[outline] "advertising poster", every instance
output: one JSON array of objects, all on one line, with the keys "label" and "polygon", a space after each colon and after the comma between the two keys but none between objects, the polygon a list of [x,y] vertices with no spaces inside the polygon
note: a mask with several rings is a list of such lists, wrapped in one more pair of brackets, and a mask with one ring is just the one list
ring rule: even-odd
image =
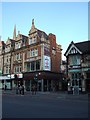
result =
[{"label": "advertising poster", "polygon": [[44,70],[46,70],[50,71],[51,69],[51,61],[49,56],[44,56],[44,60],[43,64],[44,62],[43,66]]}]

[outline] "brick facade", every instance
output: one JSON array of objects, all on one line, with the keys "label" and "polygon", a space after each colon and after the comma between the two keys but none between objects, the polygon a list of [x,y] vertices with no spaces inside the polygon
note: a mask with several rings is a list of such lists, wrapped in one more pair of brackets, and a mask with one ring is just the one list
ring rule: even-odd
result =
[{"label": "brick facade", "polygon": [[[28,35],[29,36],[23,35],[19,32],[18,33],[17,37],[16,34],[16,25],[14,28],[13,39],[8,38],[8,40],[6,42],[5,49],[2,51],[4,52],[3,57],[3,62],[5,65],[5,58],[6,60],[9,56],[8,69],[6,64],[6,67],[4,64],[3,68],[4,67],[3,75],[15,74],[19,74],[27,72],[45,71],[51,72],[55,72],[60,73],[60,67],[62,59],[62,52],[61,45],[58,45],[56,42],[56,37],[55,35],[50,33],[48,36],[44,31],[38,30],[40,29],[35,28],[34,21],[33,19],[31,28]],[[9,70],[8,71],[8,72],[5,71]],[[6,58],[4,57],[7,56]],[[5,51],[6,49],[6,53]],[[10,47],[7,47],[8,46]]]}]

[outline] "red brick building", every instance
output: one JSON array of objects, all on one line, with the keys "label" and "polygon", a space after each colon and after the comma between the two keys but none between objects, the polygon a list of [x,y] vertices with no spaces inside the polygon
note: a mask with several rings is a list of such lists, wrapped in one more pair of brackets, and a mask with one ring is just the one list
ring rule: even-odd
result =
[{"label": "red brick building", "polygon": [[[56,37],[55,35],[50,33],[48,36],[44,31],[42,31],[36,28],[34,24],[34,20],[32,20],[32,25],[30,30],[28,36],[22,35],[19,31],[17,37],[16,35],[16,27],[15,25],[13,36],[14,46],[13,45],[11,46],[10,44],[10,51],[8,53],[10,52],[11,57],[10,62],[10,69],[7,74],[4,67],[3,74],[10,75],[11,82],[11,86],[12,88],[16,86],[17,83],[26,85],[25,86],[26,90],[31,90],[33,84],[36,84],[37,88],[37,90],[42,91],[54,90],[58,90],[60,89],[59,85],[60,86],[62,78],[62,73],[61,75],[60,69],[62,58],[62,52],[61,45],[58,45],[56,42]],[[18,77],[15,81],[15,74],[19,76]],[[8,43],[11,43],[10,40],[8,40]],[[5,55],[7,53],[4,53],[4,57]],[[13,49],[11,49],[12,48],[13,46]],[[4,63],[4,60],[3,61]]]}]

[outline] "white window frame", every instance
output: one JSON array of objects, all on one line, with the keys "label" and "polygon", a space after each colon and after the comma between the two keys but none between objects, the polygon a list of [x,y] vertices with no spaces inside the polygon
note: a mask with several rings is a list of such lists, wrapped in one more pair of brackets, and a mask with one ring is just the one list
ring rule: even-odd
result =
[{"label": "white window frame", "polygon": [[38,49],[36,47],[35,52],[35,56],[38,56]]},{"label": "white window frame", "polygon": [[32,43],[32,38],[29,38],[29,45],[33,44]]}]

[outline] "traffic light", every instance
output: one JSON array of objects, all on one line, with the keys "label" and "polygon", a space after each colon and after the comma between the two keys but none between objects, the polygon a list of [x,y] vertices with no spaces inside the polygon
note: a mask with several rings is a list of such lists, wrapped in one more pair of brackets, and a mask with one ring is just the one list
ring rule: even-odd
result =
[{"label": "traffic light", "polygon": [[37,82],[38,78],[38,75],[36,73],[34,77],[35,82]]},{"label": "traffic light", "polygon": [[15,74],[14,77],[16,80],[18,78],[17,74]]}]

